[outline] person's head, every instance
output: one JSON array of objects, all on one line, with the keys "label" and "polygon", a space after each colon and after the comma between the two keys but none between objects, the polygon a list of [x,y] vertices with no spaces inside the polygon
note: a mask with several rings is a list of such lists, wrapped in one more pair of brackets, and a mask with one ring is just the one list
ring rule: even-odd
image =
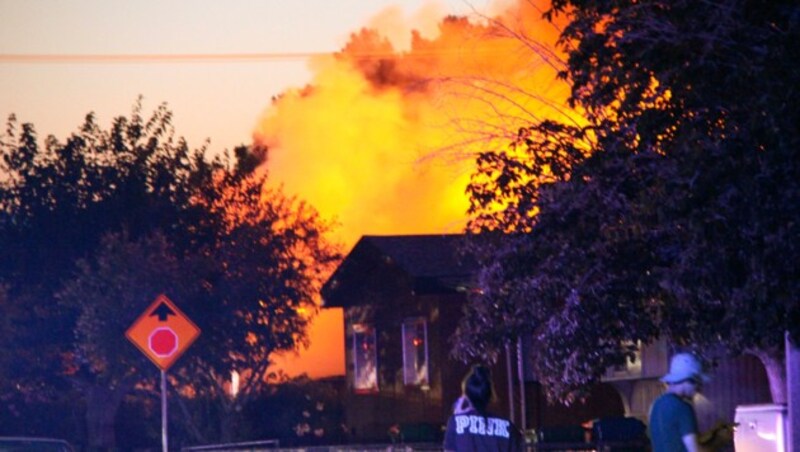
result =
[{"label": "person's head", "polygon": [[474,408],[479,412],[485,412],[488,405],[492,398],[494,393],[491,378],[491,374],[489,369],[482,365],[474,365],[471,369],[462,382],[462,389],[463,395],[467,397]]},{"label": "person's head", "polygon": [[669,373],[662,377],[661,381],[667,384],[669,391],[687,399],[694,397],[701,388],[703,384],[709,381],[709,377],[704,373],[702,363],[692,353],[680,353],[673,356],[671,360]]}]

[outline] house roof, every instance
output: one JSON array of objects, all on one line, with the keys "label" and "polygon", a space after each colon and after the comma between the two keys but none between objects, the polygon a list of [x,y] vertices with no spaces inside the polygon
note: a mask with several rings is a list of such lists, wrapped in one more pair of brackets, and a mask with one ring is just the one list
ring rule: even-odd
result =
[{"label": "house roof", "polygon": [[444,235],[405,235],[383,236],[363,236],[346,257],[323,287],[322,294],[326,306],[343,306],[346,292],[354,291],[355,286],[366,284],[376,274],[394,274],[409,281],[414,294],[420,295],[425,294],[455,292],[463,289],[470,282],[478,267],[474,260],[462,252],[465,236],[461,234],[446,234]]}]

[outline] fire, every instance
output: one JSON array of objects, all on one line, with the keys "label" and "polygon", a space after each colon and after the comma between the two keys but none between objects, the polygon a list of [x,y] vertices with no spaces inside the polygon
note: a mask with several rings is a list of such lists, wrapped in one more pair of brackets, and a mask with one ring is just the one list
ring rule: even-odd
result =
[{"label": "fire", "polygon": [[[411,32],[410,49],[401,53],[381,32],[366,29],[354,34],[342,52],[312,61],[313,79],[307,87],[284,93],[267,109],[254,132],[255,141],[270,148],[268,167],[271,179],[282,183],[287,191],[311,202],[326,218],[335,218],[341,225],[338,239],[351,246],[363,234],[385,234],[461,232],[468,204],[465,189],[472,165],[470,156],[486,147],[506,145],[519,128],[542,116],[565,115],[559,109],[567,93],[566,86],[554,80],[558,56],[547,49],[557,36],[555,28],[540,18],[542,12],[525,1],[493,19],[479,18],[479,22],[449,17],[439,22],[437,36],[428,39],[418,32]],[[390,15],[382,13],[376,21],[396,36],[398,29],[409,29],[389,21]],[[419,20],[429,24],[430,17],[418,13]]]},{"label": "fire", "polygon": [[[340,224],[336,240],[350,248],[361,235],[462,232],[469,202],[465,192],[476,151],[508,144],[519,128],[548,116],[562,120],[572,114],[563,110],[569,87],[555,79],[562,59],[551,49],[559,31],[540,17],[543,11],[531,2],[519,1],[491,17],[441,18],[431,6],[421,10],[410,24],[392,10],[382,12],[371,22],[376,28],[355,32],[341,52],[312,60],[313,79],[308,86],[283,93],[266,109],[254,133],[255,142],[270,148],[267,166],[271,179],[315,206],[323,216]],[[312,330],[312,343],[320,333]],[[329,334],[343,334],[339,328]],[[333,321],[342,321],[339,313]]]}]

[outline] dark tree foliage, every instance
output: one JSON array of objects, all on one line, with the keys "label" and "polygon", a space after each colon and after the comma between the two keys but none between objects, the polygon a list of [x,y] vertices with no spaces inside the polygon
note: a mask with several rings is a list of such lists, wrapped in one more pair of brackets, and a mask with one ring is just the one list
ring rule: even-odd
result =
[{"label": "dark tree foliage", "polygon": [[[784,330],[800,340],[798,241],[800,234],[800,111],[800,59],[800,5],[795,1],[555,1],[548,15],[570,13],[560,41],[568,55],[568,68],[560,75],[572,85],[570,103],[584,111],[588,123],[584,129],[546,128],[536,123],[507,151],[483,154],[472,187],[473,231],[516,231],[491,250],[483,249],[482,296],[475,299],[461,328],[457,350],[463,357],[491,348],[519,335],[532,333],[538,343],[535,363],[552,398],[570,399],[599,378],[605,368],[632,357],[631,345],[664,336],[679,346],[759,355],[766,364],[776,402],[783,398],[780,367]],[[500,335],[506,324],[472,318],[492,304],[510,314],[512,330]],[[556,163],[535,161],[556,142]],[[569,168],[542,182],[543,167]],[[587,145],[588,153],[569,152]]]},{"label": "dark tree foliage", "polygon": [[246,408],[246,416],[253,424],[253,430],[259,429],[257,438],[278,438],[282,446],[299,446],[340,444],[345,443],[349,434],[345,421],[343,402],[344,385],[324,380],[313,381],[302,376],[271,387],[269,392]]},{"label": "dark tree foliage", "polygon": [[[73,337],[62,356],[62,375],[85,399],[87,439],[92,447],[112,447],[116,442],[114,416],[126,396],[132,393],[135,387],[153,387],[156,380],[157,371],[140,352],[127,341],[125,332],[151,300],[161,293],[167,292],[177,300],[191,300],[199,276],[191,268],[191,258],[178,259],[162,234],[157,232],[137,240],[132,240],[124,233],[107,233],[90,259],[78,259],[74,275],[65,281],[60,289],[54,296],[58,304],[75,313],[76,321],[71,326]],[[140,391],[139,397],[151,395],[146,391]]]},{"label": "dark tree foliage", "polygon": [[[192,311],[204,333],[198,345],[202,349],[178,376],[178,383],[191,388],[193,392],[221,403],[221,442],[235,439],[235,425],[242,408],[262,392],[271,372],[271,354],[276,351],[294,350],[307,345],[306,327],[316,311],[318,293],[325,278],[341,258],[337,250],[322,237],[329,227],[310,206],[275,189],[263,189],[266,175],[253,175],[227,187],[208,209],[224,218],[224,225],[205,259],[203,307]],[[231,375],[235,370],[238,374],[240,383],[236,395],[230,393]]]},{"label": "dark tree foliage", "polygon": [[7,286],[9,302],[6,312],[15,328],[13,343],[18,346],[16,371],[22,390],[47,396],[44,381],[60,374],[65,354],[71,347],[77,311],[55,302],[54,295],[65,281],[75,273],[77,260],[93,255],[105,233],[124,233],[133,241],[158,230],[163,231],[177,247],[185,251],[208,241],[214,229],[212,221],[191,199],[209,185],[212,170],[222,168],[222,163],[206,161],[202,150],[191,153],[183,140],[176,140],[170,124],[172,114],[162,105],[148,119],[142,117],[138,102],[130,117],[117,117],[108,131],[102,130],[90,113],[80,128],[63,143],[50,135],[42,148],[32,124],[18,125],[13,115],[9,120],[0,148],[2,171],[0,182],[0,249],[4,250],[0,264],[0,281]]},{"label": "dark tree foliage", "polygon": [[50,136],[41,147],[33,126],[9,119],[6,133],[0,137],[0,248],[5,252],[0,262],[0,336],[12,346],[15,365],[0,374],[0,399],[37,397],[46,401],[73,387],[85,401],[88,441],[91,447],[114,447],[114,414],[132,387],[147,390],[157,381],[156,368],[125,340],[124,332],[158,294],[163,292],[175,300],[204,331],[199,341],[174,367],[172,382],[185,394],[209,394],[226,408],[243,402],[222,389],[235,369],[244,375],[240,398],[264,386],[270,353],[304,346],[305,327],[314,311],[314,300],[323,275],[339,255],[322,237],[328,227],[312,208],[275,190],[263,190],[267,175],[259,170],[267,150],[242,146],[234,150],[234,162],[226,155],[209,160],[203,148],[190,152],[185,141],[174,136],[169,109],[161,105],[146,119],[138,102],[130,117],[116,117],[108,131],[100,128],[90,113],[82,126],[63,143]]}]

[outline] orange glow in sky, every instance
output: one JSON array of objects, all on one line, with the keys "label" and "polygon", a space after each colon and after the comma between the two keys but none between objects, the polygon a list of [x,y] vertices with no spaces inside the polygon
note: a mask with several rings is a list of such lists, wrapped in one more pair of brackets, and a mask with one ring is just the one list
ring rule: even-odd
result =
[{"label": "orange glow in sky", "polygon": [[[315,57],[312,62],[312,80],[308,86],[287,91],[263,113],[253,140],[270,148],[267,166],[271,180],[312,203],[324,216],[340,223],[334,237],[349,250],[362,235],[463,232],[468,204],[466,189],[476,152],[508,144],[520,128],[546,116],[564,118],[559,106],[564,104],[567,86],[554,81],[558,56],[548,53],[558,33],[552,25],[541,20],[541,11],[525,1],[491,16],[456,19],[431,18],[423,10],[413,18],[424,25],[418,28],[392,12],[378,14],[370,24],[373,31],[355,30],[341,52]],[[324,338],[343,337],[341,312],[324,310],[312,330],[312,348],[302,356],[314,357],[319,372],[325,367],[316,359],[333,357],[332,364],[344,364],[343,348],[334,350]],[[291,373],[301,360],[281,363]],[[331,371],[343,373],[343,366]]]},{"label": "orange glow in sky", "polygon": [[[439,20],[435,34],[415,37],[408,51],[392,51],[396,46],[383,35],[356,30],[341,53],[314,57],[312,64],[313,75],[309,86],[287,91],[263,113],[253,140],[270,148],[268,167],[271,179],[310,202],[326,217],[340,222],[338,237],[349,249],[361,235],[462,232],[469,203],[465,191],[476,152],[508,144],[520,128],[543,116],[561,115],[558,107],[566,95],[566,86],[555,81],[555,70],[518,37],[510,37],[501,24],[517,28],[523,23],[531,26],[523,31],[535,42],[552,43],[556,36],[555,28],[538,18],[542,12],[521,1],[521,7],[510,7],[497,21]],[[413,24],[389,23],[385,25],[396,34],[397,29],[415,30]],[[379,15],[380,23],[388,23],[387,15]]]}]

